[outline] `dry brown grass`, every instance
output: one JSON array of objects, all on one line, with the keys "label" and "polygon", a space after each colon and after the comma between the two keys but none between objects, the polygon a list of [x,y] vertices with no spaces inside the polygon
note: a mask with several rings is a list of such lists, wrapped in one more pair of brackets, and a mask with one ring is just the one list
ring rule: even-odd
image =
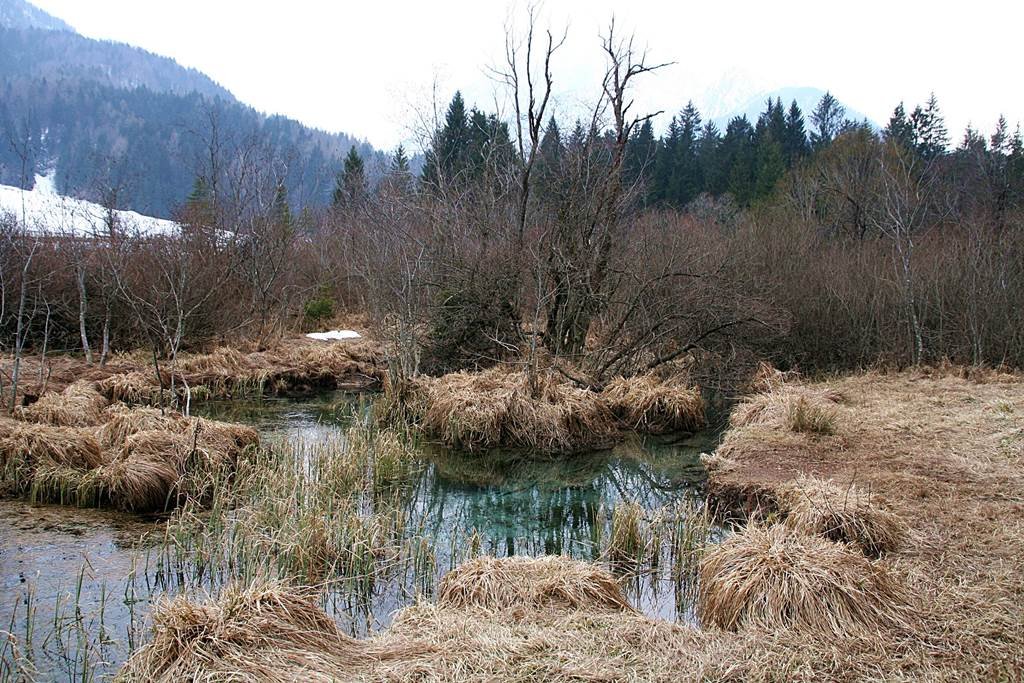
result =
[{"label": "dry brown grass", "polygon": [[870,561],[847,547],[822,538],[792,531],[781,525],[766,527],[751,525],[709,551],[701,563],[698,611],[703,623],[729,630],[752,627],[771,630],[792,627],[809,629],[816,635],[833,635],[840,637],[859,629],[874,631],[897,628],[909,628],[912,622],[908,591],[885,566]]},{"label": "dry brown grass", "polygon": [[561,607],[575,609],[593,609],[608,608],[633,611],[613,576],[595,565],[576,561],[560,556],[533,558],[516,556],[507,558],[480,557],[467,562],[447,574],[440,583],[437,600],[439,606],[447,608],[480,608],[489,609]]},{"label": "dry brown grass", "polygon": [[[120,681],[174,682],[185,681],[333,681],[348,679],[348,674],[370,660],[386,660],[388,655],[344,634],[316,603],[313,595],[275,582],[258,582],[250,587],[228,589],[219,600],[201,604],[180,597],[158,605],[154,611],[152,640],[132,656],[117,676]],[[415,652],[406,647],[402,654],[410,657]]]},{"label": "dry brown grass", "polygon": [[677,379],[663,380],[652,374],[629,378],[615,378],[605,388],[603,394],[613,413],[626,423],[628,427],[637,431],[656,434],[683,431],[696,432],[706,427],[705,406],[699,387],[688,387]]},{"label": "dry brown grass", "polygon": [[[683,673],[703,671],[695,643],[703,637],[695,630],[649,619],[621,605],[617,585],[603,586],[611,577],[598,575],[587,565],[560,558],[491,558],[486,564],[478,560],[457,569],[448,580],[446,594],[435,602],[424,601],[399,612],[392,626],[371,639],[356,641],[339,635],[335,624],[299,589],[259,583],[250,588],[232,590],[218,600],[200,604],[182,599],[156,607],[153,641],[130,659],[118,678],[124,681],[216,680],[475,681],[553,681],[559,683],[615,680],[676,681]],[[541,588],[525,590],[521,584],[537,581]],[[479,590],[472,580],[481,579],[490,590]]]},{"label": "dry brown grass", "polygon": [[619,438],[624,428],[647,432],[694,431],[704,427],[704,404],[698,389],[686,387],[677,382],[663,382],[651,376],[613,381],[603,393],[574,386],[553,372],[541,372],[533,389],[525,372],[497,367],[478,372],[456,372],[438,378],[420,377],[389,400],[401,402],[401,410],[426,433],[453,448],[474,451],[503,447],[519,448],[550,454],[572,453],[611,445]]},{"label": "dry brown grass", "polygon": [[[217,480],[232,474],[242,453],[259,442],[259,434],[251,427],[189,417],[173,412],[118,404],[102,409],[97,401],[92,402],[95,416],[88,419],[94,427],[65,427],[1,418],[0,428],[0,492],[7,494],[30,494],[34,500],[83,505],[109,505],[131,511],[144,512],[168,510],[186,498],[205,505]],[[80,398],[93,399],[99,395],[85,384],[72,384],[33,417],[64,421],[81,406]],[[68,399],[65,407],[57,399]]]},{"label": "dry brown grass", "polygon": [[[823,662],[805,662],[800,678],[829,677],[872,679],[1016,680],[1024,670],[1024,551],[1023,501],[1024,479],[1017,446],[1024,431],[1024,413],[1006,408],[1024,401],[1024,382],[1019,375],[916,370],[899,373],[871,373],[810,384],[788,378],[742,403],[716,456],[707,459],[710,491],[740,514],[779,515],[791,529],[815,534],[806,538],[833,539],[836,547],[860,548],[869,556],[882,555],[876,563],[903,576],[920,613],[915,625],[900,637],[850,638],[830,643],[805,635],[798,638],[778,634],[736,655],[745,661],[774,662],[799,650],[821,655]],[[820,401],[836,412],[838,430],[833,436],[791,431],[777,400],[783,393]],[[750,665],[736,664],[745,675],[755,675]]]},{"label": "dry brown grass", "polygon": [[160,430],[178,430],[177,425],[183,421],[182,416],[174,411],[161,411],[160,409],[141,406],[131,406],[121,403],[115,403],[104,411],[102,424],[96,434],[103,448],[121,448],[130,436],[143,431]]},{"label": "dry brown grass", "polygon": [[95,468],[104,463],[104,457],[96,439],[87,429],[28,423],[4,418],[0,420],[0,461],[7,480],[26,481],[37,466],[47,466],[66,467],[84,470]]},{"label": "dry brown grass", "polygon": [[61,392],[49,392],[40,397],[38,401],[22,409],[21,416],[26,421],[57,426],[78,427],[93,426],[100,423],[103,411],[110,401],[98,390],[96,381],[80,380],[68,386]]},{"label": "dry brown grass", "polygon": [[159,402],[160,386],[153,370],[135,370],[129,372],[114,374],[98,383],[100,391],[112,401],[118,401],[130,404],[149,404]]},{"label": "dry brown grass", "polygon": [[[196,418],[178,418],[162,418],[167,421],[156,429],[141,429],[126,436],[120,451],[111,463],[96,471],[98,491],[115,507],[134,512],[162,511],[175,507],[186,497],[202,505],[207,503],[217,480],[234,472],[239,457],[245,449],[258,443],[258,433],[250,427]],[[154,421],[155,415],[144,414],[140,423]]]},{"label": "dry brown grass", "polygon": [[157,405],[161,399],[161,381],[165,390],[164,402],[173,398],[167,393],[173,384],[176,392],[183,399],[189,390],[195,396],[218,398],[232,398],[250,394],[302,392],[317,388],[342,388],[365,389],[378,386],[384,375],[384,360],[377,343],[367,340],[326,343],[297,338],[284,340],[274,349],[245,353],[231,347],[220,347],[208,353],[182,355],[174,365],[163,362],[159,379],[151,365],[146,368],[145,359],[133,359],[137,365],[130,371],[111,375],[98,383],[100,391],[112,400],[141,405]]},{"label": "dry brown grass", "polygon": [[610,443],[614,438],[617,423],[600,394],[570,386],[549,374],[539,378],[536,395],[531,392],[525,373],[493,368],[477,373],[459,372],[436,378],[423,377],[413,381],[406,406],[421,430],[454,448],[476,451],[503,446],[521,448],[548,453],[572,453]]},{"label": "dry brown grass", "polygon": [[843,394],[830,387],[809,387],[802,385],[778,382],[768,390],[747,398],[736,406],[730,416],[730,425],[735,428],[756,425],[774,427],[783,426],[792,431],[825,434],[835,433],[838,416],[835,406],[843,401]]},{"label": "dry brown grass", "polygon": [[833,541],[851,543],[868,555],[878,557],[885,553],[901,549],[906,542],[908,534],[907,525],[899,516],[884,507],[866,491],[855,485],[840,486],[833,482],[809,477],[800,477],[794,485],[783,493],[782,506],[786,516],[785,523],[791,529],[821,536]]}]

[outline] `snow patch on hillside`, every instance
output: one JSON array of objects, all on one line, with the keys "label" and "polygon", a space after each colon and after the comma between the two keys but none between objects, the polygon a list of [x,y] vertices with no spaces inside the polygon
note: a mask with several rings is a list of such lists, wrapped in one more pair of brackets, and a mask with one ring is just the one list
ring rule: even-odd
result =
[{"label": "snow patch on hillside", "polygon": [[[107,234],[107,210],[98,204],[58,194],[52,175],[36,175],[33,190],[23,190],[16,187],[0,185],[0,213],[11,213],[19,222],[23,216],[28,229],[33,232],[90,236]],[[146,216],[133,211],[114,210],[115,219],[123,232],[139,232],[146,235],[175,233],[179,226],[173,221]]]}]

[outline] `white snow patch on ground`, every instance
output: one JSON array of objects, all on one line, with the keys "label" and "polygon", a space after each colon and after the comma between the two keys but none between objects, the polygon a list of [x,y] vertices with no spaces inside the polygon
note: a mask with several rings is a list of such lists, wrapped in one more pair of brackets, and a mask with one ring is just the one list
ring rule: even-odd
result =
[{"label": "white snow patch on ground", "polygon": [[[0,185],[0,212],[10,212],[20,221],[24,217],[29,230],[35,232],[71,234],[88,236],[107,233],[106,219],[107,210],[98,204],[57,194],[52,176],[35,175],[35,187],[31,190],[23,190],[16,187]],[[143,235],[177,233],[179,225],[173,221],[146,216],[132,211],[117,210],[115,213],[122,230],[129,232],[140,231]]]},{"label": "white snow patch on ground", "polygon": [[308,338],[321,341],[337,341],[362,338],[359,333],[351,330],[330,330],[332,331],[310,333],[305,336]]}]

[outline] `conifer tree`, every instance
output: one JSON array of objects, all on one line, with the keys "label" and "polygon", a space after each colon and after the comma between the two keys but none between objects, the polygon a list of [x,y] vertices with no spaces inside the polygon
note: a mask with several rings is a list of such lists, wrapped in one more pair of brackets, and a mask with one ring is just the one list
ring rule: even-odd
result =
[{"label": "conifer tree", "polygon": [[410,172],[409,160],[403,145],[399,144],[393,155],[390,163],[389,172],[397,174],[408,175]]},{"label": "conifer tree", "polygon": [[634,132],[627,144],[624,174],[626,182],[631,185],[636,184],[642,185],[645,200],[651,196],[653,190],[651,182],[654,176],[654,169],[658,148],[658,144],[653,132],[653,127],[649,118]]},{"label": "conifer tree", "polygon": [[457,170],[464,165],[470,138],[469,123],[464,101],[461,92],[457,91],[447,109],[443,126],[435,134],[430,148],[425,155],[422,179],[425,185],[437,188],[441,186],[442,181],[447,182],[452,181]]},{"label": "conifer tree", "polygon": [[949,142],[948,133],[935,94],[932,93],[923,108],[919,105],[915,108],[910,118],[914,133],[914,141],[917,152],[926,160],[931,160],[944,153],[947,149]]},{"label": "conifer tree", "polygon": [[808,153],[808,142],[803,113],[794,98],[786,115],[783,149],[786,164],[789,168]]},{"label": "conifer tree", "polygon": [[754,194],[754,154],[753,129],[746,117],[740,116],[730,121],[722,140],[721,148],[723,171],[726,175],[726,189],[742,207],[750,204]]},{"label": "conifer tree", "polygon": [[681,129],[677,117],[673,117],[670,122],[666,133],[658,147],[656,154],[651,201],[656,203],[667,205],[675,205],[677,198],[675,194],[678,153],[681,137]]},{"label": "conifer tree", "polygon": [[542,136],[537,155],[535,179],[538,195],[543,198],[550,198],[556,194],[556,185],[561,177],[560,170],[563,153],[563,145],[562,136],[556,121],[552,116]]},{"label": "conifer tree", "polygon": [[698,153],[698,144],[702,121],[699,112],[691,100],[679,115],[679,140],[675,151],[676,163],[673,192],[676,205],[681,208],[686,206],[703,191],[704,181]]},{"label": "conifer tree", "polygon": [[342,171],[337,177],[333,200],[334,206],[354,206],[361,202],[365,197],[367,190],[365,175],[364,162],[353,145],[345,157]]},{"label": "conifer tree", "polygon": [[410,190],[411,175],[409,161],[403,145],[399,144],[392,156],[389,163],[388,169],[383,182],[384,188],[388,191],[404,194]]},{"label": "conifer tree", "polygon": [[914,145],[914,127],[906,115],[902,101],[894,110],[887,125],[883,130],[882,134],[884,139],[895,143],[907,149],[913,149]]},{"label": "conifer tree", "polygon": [[276,186],[274,198],[271,211],[274,222],[280,227],[287,229],[291,228],[292,224],[292,218],[288,198],[287,188],[282,180]]},{"label": "conifer tree", "polygon": [[841,131],[845,120],[845,108],[832,96],[830,92],[826,92],[812,113],[811,118],[814,129],[811,134],[811,144],[813,149],[819,150],[829,145]]},{"label": "conifer tree", "polygon": [[698,157],[704,180],[702,191],[718,196],[726,191],[725,182],[720,156],[721,136],[717,127],[713,121],[707,121],[703,127],[698,142]]}]

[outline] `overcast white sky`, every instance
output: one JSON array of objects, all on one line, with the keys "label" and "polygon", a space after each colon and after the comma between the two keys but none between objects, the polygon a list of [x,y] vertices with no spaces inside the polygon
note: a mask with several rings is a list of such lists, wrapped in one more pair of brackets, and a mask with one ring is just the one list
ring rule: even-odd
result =
[{"label": "overcast white sky", "polygon": [[[850,106],[883,123],[901,99],[910,107],[936,91],[953,138],[958,139],[968,121],[988,133],[1001,112],[1014,124],[1024,118],[1024,89],[1020,89],[1020,40],[1024,3],[1017,1],[973,0],[969,3],[890,0],[883,2],[660,2],[652,0],[548,0],[542,7],[546,25],[569,28],[568,43],[555,62],[558,113],[571,116],[594,95],[602,66],[597,36],[614,12],[618,25],[649,48],[651,60],[678,62],[647,81],[637,95],[638,107],[675,112],[690,98],[706,106],[706,93],[724,80],[744,84],[752,93],[784,86],[812,86],[830,90]],[[203,71],[244,101],[266,112],[281,113],[321,128],[355,134],[382,148],[415,142],[417,113],[430,108],[433,82],[444,105],[457,87],[473,102],[493,109],[495,87],[484,69],[501,61],[506,20],[522,18],[524,4],[486,0],[363,0],[359,2],[184,0],[34,0],[38,6],[65,20],[86,36],[129,42]]]}]

